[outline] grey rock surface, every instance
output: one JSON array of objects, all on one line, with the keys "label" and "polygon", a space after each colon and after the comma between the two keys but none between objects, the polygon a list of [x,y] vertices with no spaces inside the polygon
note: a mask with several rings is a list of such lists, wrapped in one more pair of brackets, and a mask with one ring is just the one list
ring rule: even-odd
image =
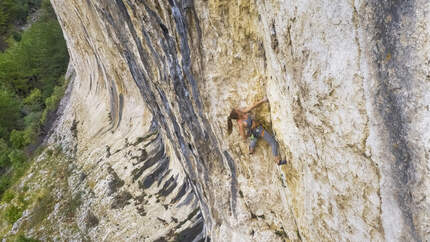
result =
[{"label": "grey rock surface", "polygon": [[[202,1],[152,0],[67,1],[51,0],[65,34],[75,74],[67,103],[50,142],[64,143],[74,157],[76,169],[86,174],[86,190],[93,195],[81,210],[79,229],[92,240],[149,241],[175,240],[193,241],[209,238],[214,241],[422,241],[430,239],[430,168],[429,19],[430,4],[424,0],[283,1],[215,0]],[[289,164],[280,168],[275,165],[268,145],[261,141],[254,155],[248,155],[248,143],[238,138],[237,126],[229,137],[226,133],[226,118],[233,107],[246,107],[264,96],[268,97],[269,103],[256,110],[255,114],[275,136]],[[70,187],[80,183],[70,179]]]}]

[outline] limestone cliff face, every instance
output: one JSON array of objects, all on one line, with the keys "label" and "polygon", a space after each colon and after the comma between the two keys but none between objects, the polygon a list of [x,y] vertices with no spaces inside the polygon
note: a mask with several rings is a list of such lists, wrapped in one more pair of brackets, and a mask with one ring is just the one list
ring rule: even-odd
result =
[{"label": "limestone cliff face", "polygon": [[[91,240],[183,240],[190,241],[208,238],[214,241],[385,241],[424,241],[430,238],[430,167],[429,163],[430,147],[429,15],[430,6],[425,0],[389,1],[322,1],[176,0],[148,0],[68,1],[52,0],[67,41],[73,70],[70,98],[50,142],[61,143],[74,159],[75,169],[86,173],[83,189],[90,195],[80,211],[90,211],[98,220],[98,224],[81,228]],[[289,164],[280,168],[274,164],[269,146],[260,141],[255,155],[248,155],[248,143],[240,139],[236,128],[231,136],[226,135],[226,118],[233,107],[244,107],[265,96],[271,101],[254,112],[273,131]],[[70,186],[83,186],[70,180]]]}]

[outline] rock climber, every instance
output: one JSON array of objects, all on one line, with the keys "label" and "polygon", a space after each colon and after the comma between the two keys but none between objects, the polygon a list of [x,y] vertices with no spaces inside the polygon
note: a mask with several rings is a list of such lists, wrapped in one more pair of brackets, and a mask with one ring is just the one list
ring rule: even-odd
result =
[{"label": "rock climber", "polygon": [[230,114],[228,118],[228,134],[231,134],[233,125],[231,120],[233,119],[237,120],[240,134],[246,141],[247,137],[251,137],[251,141],[249,147],[249,154],[252,154],[254,152],[258,139],[262,137],[272,148],[272,153],[274,157],[276,164],[281,165],[286,164],[286,160],[281,160],[278,150],[278,144],[272,134],[265,130],[260,123],[253,119],[250,113],[253,109],[257,107],[263,103],[268,101],[267,97],[255,103],[251,106],[245,109],[233,109]]}]

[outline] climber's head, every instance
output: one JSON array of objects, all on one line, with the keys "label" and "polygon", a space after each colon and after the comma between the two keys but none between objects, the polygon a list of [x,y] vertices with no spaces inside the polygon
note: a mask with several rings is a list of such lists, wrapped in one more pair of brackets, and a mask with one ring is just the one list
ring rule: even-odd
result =
[{"label": "climber's head", "polygon": [[231,121],[232,119],[236,119],[236,120],[240,118],[241,114],[239,110],[233,109],[230,114],[228,118],[228,135],[230,135],[232,131],[232,121]]}]

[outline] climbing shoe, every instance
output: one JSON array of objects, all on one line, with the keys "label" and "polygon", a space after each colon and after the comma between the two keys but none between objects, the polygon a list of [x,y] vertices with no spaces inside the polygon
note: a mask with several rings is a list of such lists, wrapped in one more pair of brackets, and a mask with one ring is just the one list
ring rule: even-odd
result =
[{"label": "climbing shoe", "polygon": [[286,160],[281,160],[278,162],[278,166],[279,166],[283,165],[287,163]]}]

